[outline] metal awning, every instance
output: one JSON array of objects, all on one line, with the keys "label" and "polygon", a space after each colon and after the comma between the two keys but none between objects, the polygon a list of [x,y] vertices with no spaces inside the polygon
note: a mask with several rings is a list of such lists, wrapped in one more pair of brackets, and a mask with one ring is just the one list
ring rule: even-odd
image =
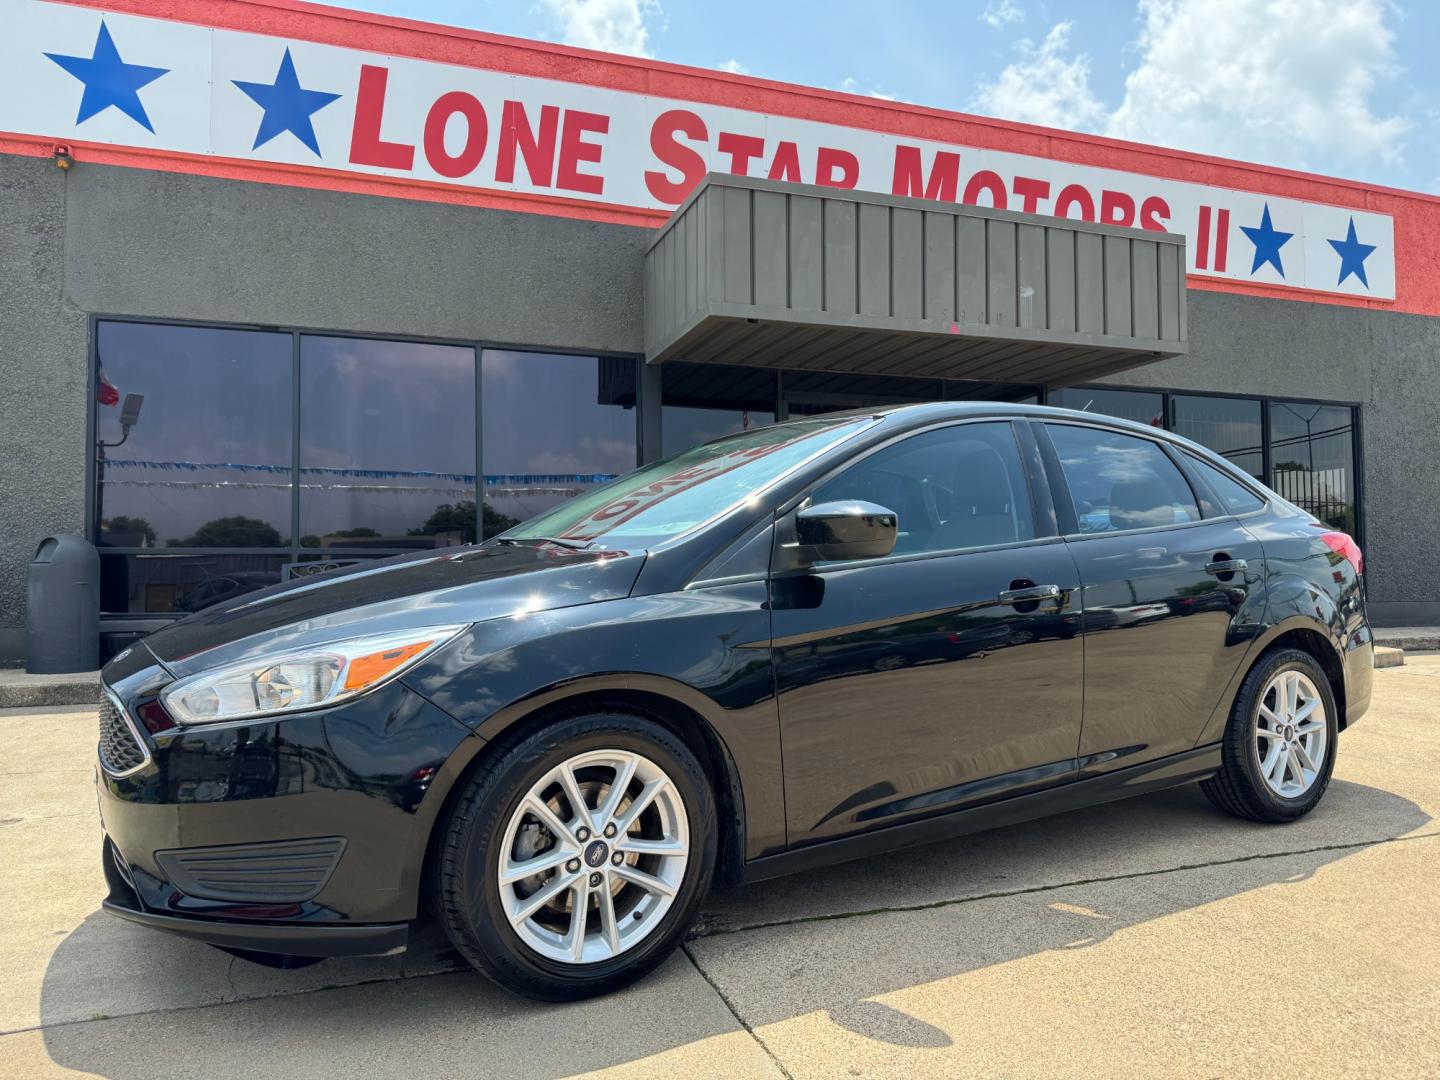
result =
[{"label": "metal awning", "polygon": [[1049,384],[1076,383],[1187,351],[1183,236],[917,199],[710,174],[667,222],[646,252],[645,343],[649,363],[673,359],[777,368]]}]

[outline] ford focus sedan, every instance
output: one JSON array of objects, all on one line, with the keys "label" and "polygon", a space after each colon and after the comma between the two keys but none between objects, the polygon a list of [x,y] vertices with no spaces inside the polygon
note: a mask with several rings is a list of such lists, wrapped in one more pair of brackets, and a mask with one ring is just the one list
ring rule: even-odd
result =
[{"label": "ford focus sedan", "polygon": [[464,958],[505,987],[541,999],[604,993],[644,975],[678,945],[712,884],[757,880],[1198,780],[1221,811],[1262,822],[1290,822],[1314,808],[1331,778],[1340,733],[1368,708],[1372,661],[1360,551],[1350,536],[1318,521],[1203,448],[1150,427],[1043,407],[949,403],[807,418],[726,437],[641,469],[477,546],[390,559],[248,594],[197,613],[129,648],[105,668],[98,769],[109,912],[283,967],[329,956],[400,952],[416,919],[433,914]]}]

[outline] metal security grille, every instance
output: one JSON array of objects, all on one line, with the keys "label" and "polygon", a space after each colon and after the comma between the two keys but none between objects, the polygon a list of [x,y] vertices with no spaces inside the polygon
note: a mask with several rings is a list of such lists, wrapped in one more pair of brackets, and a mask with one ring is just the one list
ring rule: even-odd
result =
[{"label": "metal security grille", "polygon": [[107,693],[102,698],[99,710],[99,756],[102,767],[109,774],[116,777],[124,777],[140,769],[149,761],[149,753],[118,705]]}]

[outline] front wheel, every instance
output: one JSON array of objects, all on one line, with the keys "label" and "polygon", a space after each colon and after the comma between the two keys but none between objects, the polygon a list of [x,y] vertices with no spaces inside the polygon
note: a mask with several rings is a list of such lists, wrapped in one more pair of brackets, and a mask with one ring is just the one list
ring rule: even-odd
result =
[{"label": "front wheel", "polygon": [[567,1000],[607,992],[632,982],[656,966],[677,946],[710,885],[717,849],[714,802],[705,772],[692,751],[670,731],[646,718],[620,713],[576,715],[536,732],[481,767],[469,781],[446,824],[439,875],[442,920],[454,945],[471,964],[508,989],[543,1000]]},{"label": "front wheel", "polygon": [[1278,649],[1264,655],[1247,676],[1236,699],[1222,744],[1222,768],[1215,776],[1202,782],[1202,789],[1215,805],[1234,816],[1278,824],[1296,819],[1311,811],[1323,795],[1333,770],[1338,728],[1336,702],[1327,676],[1314,657],[1297,649]]}]

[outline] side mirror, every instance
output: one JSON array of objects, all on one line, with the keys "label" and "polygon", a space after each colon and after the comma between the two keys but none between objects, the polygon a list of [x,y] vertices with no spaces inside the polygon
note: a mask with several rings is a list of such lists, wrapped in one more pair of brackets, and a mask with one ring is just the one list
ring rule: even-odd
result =
[{"label": "side mirror", "polygon": [[817,561],[844,560],[884,557],[892,552],[898,537],[898,517],[894,512],[872,503],[858,500],[844,500],[816,504],[800,510],[796,516],[796,540],[801,549]]}]

